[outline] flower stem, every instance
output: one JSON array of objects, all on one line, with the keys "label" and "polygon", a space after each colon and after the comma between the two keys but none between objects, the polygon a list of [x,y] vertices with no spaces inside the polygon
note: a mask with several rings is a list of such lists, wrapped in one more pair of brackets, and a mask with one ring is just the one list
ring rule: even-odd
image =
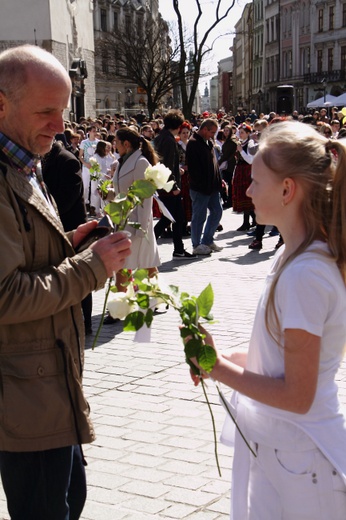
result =
[{"label": "flower stem", "polygon": [[206,402],[208,406],[212,422],[213,431],[214,443],[214,450],[216,463],[218,471],[220,477],[222,476],[218,457],[217,444],[216,429],[214,417],[213,413],[208,397],[206,390],[204,381],[202,377],[203,376],[200,376],[200,380]]},{"label": "flower stem", "polygon": [[93,351],[95,347],[96,346],[99,335],[103,326],[103,323],[106,311],[107,303],[112,284],[112,278],[109,278],[108,283],[108,287],[105,296],[102,314],[98,327],[93,343],[92,348]]}]

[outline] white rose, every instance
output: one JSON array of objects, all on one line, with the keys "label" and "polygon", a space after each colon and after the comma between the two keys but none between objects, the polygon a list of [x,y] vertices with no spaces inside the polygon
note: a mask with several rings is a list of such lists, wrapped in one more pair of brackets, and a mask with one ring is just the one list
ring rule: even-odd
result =
[{"label": "white rose", "polygon": [[126,318],[126,316],[132,312],[135,307],[129,302],[128,298],[128,294],[123,292],[118,292],[114,294],[114,299],[108,302],[108,310],[110,314],[114,319],[118,319],[122,320]]},{"label": "white rose", "polygon": [[160,163],[159,163],[154,166],[150,166],[144,171],[145,179],[151,182],[155,185],[157,189],[163,189],[168,192],[171,190],[174,184],[174,181],[168,181],[168,179],[172,173],[170,169]]}]

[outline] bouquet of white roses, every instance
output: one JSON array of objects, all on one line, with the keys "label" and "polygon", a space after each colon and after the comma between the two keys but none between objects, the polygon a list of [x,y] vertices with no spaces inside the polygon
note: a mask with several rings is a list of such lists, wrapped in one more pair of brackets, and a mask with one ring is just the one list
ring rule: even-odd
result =
[{"label": "bouquet of white roses", "polygon": [[97,160],[93,157],[92,156],[89,160],[91,166],[89,169],[90,175],[90,179],[93,181],[99,181],[101,178],[101,169],[100,165]]}]

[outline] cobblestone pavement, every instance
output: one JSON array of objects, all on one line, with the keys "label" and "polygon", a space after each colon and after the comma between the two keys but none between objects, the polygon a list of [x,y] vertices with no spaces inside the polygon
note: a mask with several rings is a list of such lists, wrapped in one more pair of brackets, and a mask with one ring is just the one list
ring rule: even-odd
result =
[{"label": "cobblestone pavement", "polygon": [[[220,520],[229,518],[229,491],[231,479],[232,450],[218,443],[218,447],[222,476],[218,476],[215,461],[211,419],[200,388],[193,388],[185,362],[178,329],[179,321],[176,313],[170,309],[155,317],[152,327],[151,343],[133,343],[133,334],[123,332],[121,324],[104,326],[95,350],[91,350],[92,338],[87,338],[84,386],[91,407],[97,438],[93,444],[83,448],[87,459],[88,499],[82,516],[82,520],[138,520],[167,519]],[[217,322],[210,326],[218,346],[224,349],[247,345],[257,302],[264,277],[274,253],[278,238],[265,235],[262,251],[250,251],[248,245],[252,239],[245,234],[233,231],[241,225],[242,217],[227,209],[222,220],[224,229],[216,237],[216,242],[224,248],[222,252],[188,261],[172,260],[172,243],[168,240],[160,240],[159,244],[161,259],[160,278],[164,285],[174,284],[197,296],[210,281],[215,292],[214,316]],[[208,388],[219,436],[225,413],[219,404],[213,384],[209,382]],[[94,294],[93,327],[96,331],[102,310],[104,291]],[[339,372],[339,383],[343,401],[346,402],[346,363]],[[2,490],[0,490],[0,519],[9,520]],[[191,250],[191,244],[189,238],[185,239],[186,249]]]}]

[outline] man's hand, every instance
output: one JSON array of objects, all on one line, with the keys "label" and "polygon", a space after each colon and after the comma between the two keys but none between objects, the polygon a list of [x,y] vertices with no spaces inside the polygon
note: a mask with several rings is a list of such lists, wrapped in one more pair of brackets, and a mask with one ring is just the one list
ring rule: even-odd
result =
[{"label": "man's hand", "polygon": [[77,227],[77,228],[74,233],[72,240],[72,244],[75,249],[83,239],[97,226],[98,222],[97,220],[93,220],[88,222]]},{"label": "man's hand", "polygon": [[118,271],[123,268],[126,259],[131,253],[131,241],[128,237],[128,234],[124,232],[115,232],[117,233],[112,233],[106,237],[100,239],[89,247],[94,250],[100,257],[106,270],[108,277],[112,277]]}]

